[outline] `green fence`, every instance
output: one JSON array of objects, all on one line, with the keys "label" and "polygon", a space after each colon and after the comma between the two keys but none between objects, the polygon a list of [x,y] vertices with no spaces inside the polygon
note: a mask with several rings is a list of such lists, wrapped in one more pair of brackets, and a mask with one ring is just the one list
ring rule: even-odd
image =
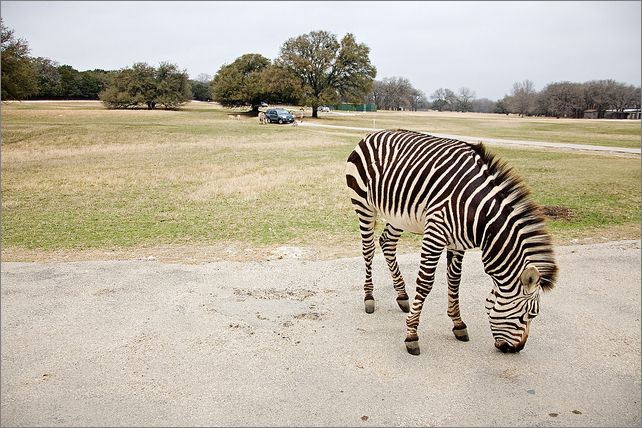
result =
[{"label": "green fence", "polygon": [[355,111],[372,112],[376,112],[377,108],[376,104],[357,104],[343,103],[334,106],[334,110],[347,111]]}]

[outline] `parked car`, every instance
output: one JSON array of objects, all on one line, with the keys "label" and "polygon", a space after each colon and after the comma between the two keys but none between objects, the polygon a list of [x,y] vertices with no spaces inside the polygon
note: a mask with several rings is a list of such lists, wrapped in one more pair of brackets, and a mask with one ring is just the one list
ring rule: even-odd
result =
[{"label": "parked car", "polygon": [[275,122],[280,124],[285,123],[294,123],[294,117],[288,110],[279,108],[275,108],[273,109],[268,109],[265,113],[267,119],[269,123],[275,123]]},{"label": "parked car", "polygon": [[323,112],[328,112],[330,111],[330,107],[326,106],[319,106],[318,111]]}]

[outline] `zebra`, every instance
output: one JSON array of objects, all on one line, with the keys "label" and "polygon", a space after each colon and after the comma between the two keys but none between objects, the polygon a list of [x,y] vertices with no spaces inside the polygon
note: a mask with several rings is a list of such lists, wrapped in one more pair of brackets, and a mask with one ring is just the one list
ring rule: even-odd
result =
[{"label": "zebra", "polygon": [[[374,132],[362,139],[348,157],[346,167],[346,179],[352,204],[358,218],[366,271],[364,286],[366,313],[373,313],[375,308],[372,278],[372,262],[375,249],[375,226],[378,216],[386,220],[379,242],[392,278],[399,308],[407,313],[405,345],[409,354],[420,355],[417,329],[423,305],[433,286],[436,266],[443,251],[447,251],[448,314],[453,323],[453,333],[459,341],[469,341],[467,327],[460,314],[459,295],[462,261],[466,250],[480,247],[485,271],[493,280],[493,288],[484,302],[496,348],[505,353],[522,351],[528,337],[530,321],[538,315],[540,292],[553,289],[558,272],[550,236],[546,231],[540,209],[530,198],[530,192],[519,176],[502,160],[488,152],[483,144],[471,144],[461,141],[400,129]],[[396,247],[403,230],[423,235],[415,298],[411,305],[396,258]]]}]

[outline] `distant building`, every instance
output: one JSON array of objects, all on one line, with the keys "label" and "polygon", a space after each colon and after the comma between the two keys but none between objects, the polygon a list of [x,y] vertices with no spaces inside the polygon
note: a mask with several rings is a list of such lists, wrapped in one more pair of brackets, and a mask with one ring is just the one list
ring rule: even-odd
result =
[{"label": "distant building", "polygon": [[[613,110],[606,110],[604,113],[603,118],[608,119],[628,119],[637,120],[641,119],[641,110],[638,108],[629,108],[621,111]],[[599,118],[599,111],[595,109],[584,110],[584,118],[591,119],[595,119]]]}]

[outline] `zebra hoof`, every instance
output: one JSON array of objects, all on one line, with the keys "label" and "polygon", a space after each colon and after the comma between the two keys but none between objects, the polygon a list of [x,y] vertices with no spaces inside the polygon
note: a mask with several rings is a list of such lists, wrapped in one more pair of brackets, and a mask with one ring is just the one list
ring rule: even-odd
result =
[{"label": "zebra hoof", "polygon": [[365,312],[369,314],[374,312],[375,308],[375,301],[373,300],[365,300]]},{"label": "zebra hoof", "polygon": [[414,355],[420,355],[420,348],[418,342],[419,341],[411,341],[409,342],[405,342],[406,347],[409,354]]},{"label": "zebra hoof", "polygon": [[459,340],[465,342],[469,341],[469,337],[467,332],[467,328],[459,329],[457,329],[453,328],[453,332],[457,340]]},{"label": "zebra hoof", "polygon": [[409,301],[408,299],[405,299],[401,300],[397,300],[397,303],[399,307],[403,312],[408,313],[410,312],[410,308]]}]

